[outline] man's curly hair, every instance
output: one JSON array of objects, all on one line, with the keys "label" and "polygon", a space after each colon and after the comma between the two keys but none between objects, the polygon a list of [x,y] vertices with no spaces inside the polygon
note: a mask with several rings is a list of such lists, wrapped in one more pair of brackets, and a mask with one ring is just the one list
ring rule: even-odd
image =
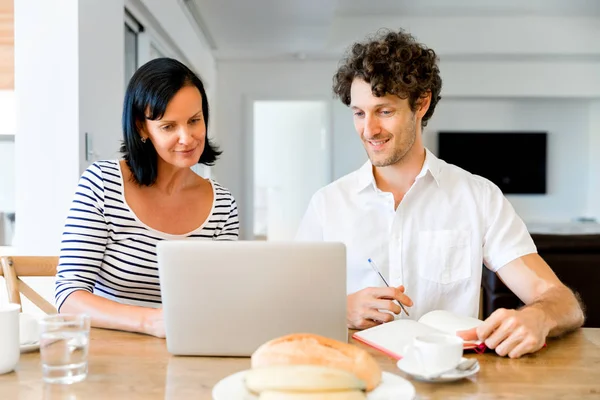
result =
[{"label": "man's curly hair", "polygon": [[403,99],[408,98],[409,105],[414,112],[417,108],[420,98],[431,92],[431,102],[428,110],[422,119],[422,127],[426,126],[428,121],[434,113],[435,107],[441,98],[440,94],[442,86],[442,82],[437,63],[438,59],[434,51],[417,42],[413,36],[402,30],[395,32],[388,30],[379,30],[375,36],[366,42],[356,43],[350,48],[333,78],[333,92],[347,107],[351,102],[351,86],[354,79],[359,78],[371,84],[372,92],[377,97],[393,94]]}]

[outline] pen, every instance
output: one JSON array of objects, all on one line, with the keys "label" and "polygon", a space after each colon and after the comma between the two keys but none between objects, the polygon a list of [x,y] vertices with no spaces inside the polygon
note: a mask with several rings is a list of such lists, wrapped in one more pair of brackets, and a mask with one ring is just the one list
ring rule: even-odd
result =
[{"label": "pen", "polygon": [[[387,287],[391,287],[389,285],[379,270],[379,269],[371,258],[369,258],[368,261],[371,266],[373,269],[380,277]],[[399,300],[398,303],[404,312],[407,316],[411,316],[409,314],[402,303]]]}]

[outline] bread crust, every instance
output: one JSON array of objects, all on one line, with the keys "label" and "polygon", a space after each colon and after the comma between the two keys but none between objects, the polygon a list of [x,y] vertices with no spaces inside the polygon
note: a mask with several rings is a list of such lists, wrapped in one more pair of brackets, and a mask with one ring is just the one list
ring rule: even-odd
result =
[{"label": "bread crust", "polygon": [[251,356],[251,368],[265,367],[279,365],[319,365],[342,369],[355,374],[360,379],[364,381],[369,392],[380,384],[382,377],[382,371],[375,359],[366,351],[354,345],[318,335],[306,333],[295,333],[270,340],[259,347]]}]

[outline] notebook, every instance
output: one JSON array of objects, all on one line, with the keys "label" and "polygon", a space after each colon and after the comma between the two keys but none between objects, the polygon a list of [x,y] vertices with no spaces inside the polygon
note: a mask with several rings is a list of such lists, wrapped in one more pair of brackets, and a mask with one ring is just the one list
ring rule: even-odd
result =
[{"label": "notebook", "polygon": [[[397,360],[401,359],[406,346],[412,344],[413,339],[417,336],[426,334],[437,333],[456,334],[457,331],[468,330],[476,327],[484,322],[476,318],[460,316],[448,311],[442,310],[436,310],[423,315],[418,321],[407,319],[400,319],[360,331],[355,332],[352,337],[357,340],[378,350]],[[480,341],[464,341],[464,350],[474,350],[482,353],[485,349],[485,344]]]}]

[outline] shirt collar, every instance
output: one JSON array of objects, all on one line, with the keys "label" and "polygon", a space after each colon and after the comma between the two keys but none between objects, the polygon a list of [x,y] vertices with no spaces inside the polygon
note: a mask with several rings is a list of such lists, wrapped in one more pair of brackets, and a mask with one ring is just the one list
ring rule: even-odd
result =
[{"label": "shirt collar", "polygon": [[[430,150],[426,148],[425,160],[422,168],[415,180],[416,181],[428,174],[430,174],[438,186],[440,185],[440,177],[443,165],[441,160],[434,155]],[[373,172],[373,167],[370,161],[366,161],[358,171],[357,184],[357,192],[361,192],[371,186],[375,191],[377,189]]]}]

